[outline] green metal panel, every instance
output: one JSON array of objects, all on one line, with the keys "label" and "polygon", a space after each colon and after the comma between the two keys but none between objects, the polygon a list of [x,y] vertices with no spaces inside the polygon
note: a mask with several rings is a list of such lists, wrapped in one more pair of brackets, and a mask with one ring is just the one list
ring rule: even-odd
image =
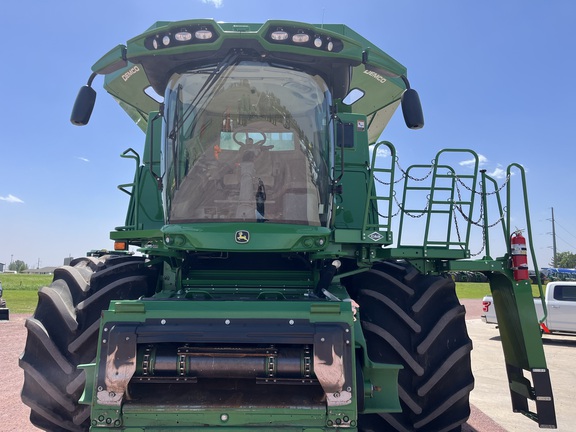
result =
[{"label": "green metal panel", "polygon": [[340,147],[336,148],[336,176],[342,175],[340,182],[343,192],[335,197],[335,228],[357,230],[363,227],[368,190],[373,180],[368,169],[369,156],[366,129],[366,117],[354,114],[339,113],[339,121],[334,125],[341,136],[339,140]]},{"label": "green metal panel", "polygon": [[540,336],[540,332],[532,292],[531,284],[529,280],[513,282],[509,277],[500,273],[489,274],[491,291],[494,299],[494,304],[498,320],[506,362],[520,368],[528,370],[535,368],[546,368],[546,363]]},{"label": "green metal panel", "polygon": [[[130,378],[135,371],[133,354],[130,354],[130,343],[134,348],[139,344],[180,341],[191,345],[217,341],[221,344],[232,341],[242,344],[269,339],[268,343],[277,344],[305,340],[314,345],[314,351],[322,349],[318,345],[324,343],[324,334],[331,329],[341,329],[342,343],[346,348],[342,358],[351,363],[347,367],[353,371],[354,332],[350,331],[354,321],[351,307],[349,302],[237,301],[115,301],[103,315],[98,356],[99,362],[95,365],[84,365],[93,394],[84,394],[83,402],[92,404],[92,425],[110,425],[122,430],[155,429],[169,430],[205,426],[214,428],[223,426],[232,427],[236,430],[322,430],[343,423],[353,430],[357,423],[357,410],[355,397],[345,404],[325,407],[324,403],[314,406],[274,406],[269,403],[250,407],[223,402],[221,406],[204,407],[201,401],[195,402],[193,398],[185,404],[168,402],[147,404],[137,399],[119,403],[126,388],[119,384]],[[378,378],[378,370],[386,367],[375,367],[374,379],[388,381],[394,374]],[[198,325],[212,328],[213,334],[194,330]],[[354,375],[348,372],[352,384],[348,390],[355,394]],[[288,398],[289,387],[282,386],[283,392]],[[307,327],[316,333],[306,334]],[[379,401],[380,406],[389,401]]]},{"label": "green metal panel", "polygon": [[[512,402],[513,410],[521,413],[539,423],[540,427],[547,428],[556,428],[556,421],[553,396],[543,347],[532,292],[530,280],[513,281],[510,269],[506,274],[498,273],[489,274],[490,285],[495,309],[498,321],[498,327],[502,342]],[[531,411],[528,404],[528,399],[536,402],[536,412]],[[532,374],[532,381],[527,378],[528,372]]]},{"label": "green metal panel", "polygon": [[323,250],[327,246],[330,233],[328,228],[312,226],[248,222],[246,223],[202,223],[186,225],[167,225],[162,228],[165,242],[168,246],[174,249],[208,251],[237,251],[244,252],[267,251],[296,251],[311,252]]}]

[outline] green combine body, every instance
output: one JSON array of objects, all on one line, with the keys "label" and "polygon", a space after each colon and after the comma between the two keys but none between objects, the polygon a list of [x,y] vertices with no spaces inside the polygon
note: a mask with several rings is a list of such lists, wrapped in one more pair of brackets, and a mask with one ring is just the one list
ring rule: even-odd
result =
[{"label": "green combine body", "polygon": [[[394,145],[377,141],[394,112],[401,105],[408,128],[424,126],[417,93],[410,86],[403,66],[345,25],[313,25],[288,21],[269,21],[263,24],[216,23],[213,19],[155,23],[149,30],[108,52],[95,65],[87,86],[81,88],[71,119],[74,124],[87,124],[95,99],[92,80],[104,74],[104,87],[147,135],[142,153],[129,148],[121,155],[137,165],[133,181],[118,187],[130,196],[126,221],[111,233],[119,253],[95,252],[55,271],[54,283],[41,289],[35,315],[27,320],[28,340],[20,362],[26,376],[21,398],[31,409],[31,423],[47,431],[337,431],[457,431],[470,415],[469,396],[474,384],[470,362],[471,344],[450,271],[481,271],[489,278],[500,325],[513,408],[549,428],[556,426],[552,393],[528,279],[516,281],[510,265],[511,250],[501,258],[490,258],[488,197],[495,202],[506,245],[510,236],[510,180],[501,187],[480,169],[477,154],[468,150],[442,150],[432,163],[398,172]],[[473,211],[479,208],[486,255],[476,260],[469,251]],[[473,170],[460,173],[446,161],[456,153],[476,162]],[[414,243],[413,220],[422,224],[422,236]],[[526,199],[522,167],[512,164],[508,170],[518,170]],[[399,219],[397,240],[392,235],[392,221]],[[129,246],[139,248],[139,257],[128,253]]]}]

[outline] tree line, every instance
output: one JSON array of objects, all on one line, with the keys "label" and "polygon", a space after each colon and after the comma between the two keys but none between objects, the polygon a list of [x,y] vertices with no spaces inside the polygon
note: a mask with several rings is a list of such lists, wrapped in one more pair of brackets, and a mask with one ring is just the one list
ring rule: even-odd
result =
[{"label": "tree line", "polygon": [[576,254],[569,252],[561,252],[557,253],[553,260],[549,265],[556,268],[567,268],[572,269],[576,268]]},{"label": "tree line", "polygon": [[28,270],[28,265],[24,262],[20,260],[16,260],[12,262],[8,265],[8,270],[13,271],[17,271],[15,272],[20,273],[26,270]]}]

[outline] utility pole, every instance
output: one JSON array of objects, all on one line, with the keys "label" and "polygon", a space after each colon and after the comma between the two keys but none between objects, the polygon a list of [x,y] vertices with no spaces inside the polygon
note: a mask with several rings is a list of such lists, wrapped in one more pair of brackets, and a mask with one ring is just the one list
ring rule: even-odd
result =
[{"label": "utility pole", "polygon": [[552,228],[553,246],[552,245],[553,253],[553,258],[552,263],[555,268],[557,268],[558,267],[557,262],[557,253],[556,240],[555,227],[554,210],[552,206],[551,211],[552,216],[551,220],[552,224]]}]

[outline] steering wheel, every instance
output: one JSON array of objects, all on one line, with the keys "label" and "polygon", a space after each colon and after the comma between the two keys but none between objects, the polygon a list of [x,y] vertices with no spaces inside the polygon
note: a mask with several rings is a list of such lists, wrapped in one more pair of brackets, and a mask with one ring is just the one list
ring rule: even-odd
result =
[{"label": "steering wheel", "polygon": [[[247,144],[250,146],[250,145],[257,146],[263,146],[267,139],[266,134],[260,131],[255,131],[255,133],[261,134],[262,138],[262,139],[254,143],[255,142],[248,142],[250,141],[254,141],[249,137],[248,132],[243,132],[237,131],[239,132],[234,132],[232,136],[234,141],[241,147],[242,147]],[[245,137],[245,138],[244,142],[242,142],[238,139],[238,135],[243,134],[244,133]]]}]

